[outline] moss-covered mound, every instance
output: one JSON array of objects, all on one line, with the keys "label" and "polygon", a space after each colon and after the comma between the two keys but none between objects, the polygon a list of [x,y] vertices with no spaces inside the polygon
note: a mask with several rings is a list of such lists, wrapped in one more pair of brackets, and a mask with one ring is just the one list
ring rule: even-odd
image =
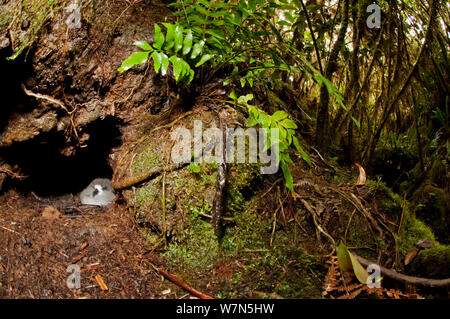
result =
[{"label": "moss-covered mound", "polygon": [[413,196],[416,203],[414,211],[416,216],[432,228],[438,241],[446,244],[450,243],[450,234],[449,230],[450,220],[450,216],[446,207],[448,199],[445,197],[448,197],[443,189],[433,186],[429,184],[425,184],[416,191]]},{"label": "moss-covered mound", "polygon": [[413,261],[408,269],[411,274],[418,276],[429,278],[435,278],[439,279],[450,278],[450,246],[439,245],[434,247],[420,251]]}]

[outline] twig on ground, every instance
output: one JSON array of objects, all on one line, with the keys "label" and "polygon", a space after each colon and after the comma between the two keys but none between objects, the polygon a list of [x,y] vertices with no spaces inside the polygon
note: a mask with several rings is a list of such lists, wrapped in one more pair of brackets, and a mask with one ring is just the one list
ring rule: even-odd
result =
[{"label": "twig on ground", "polygon": [[189,292],[197,297],[201,299],[214,299],[214,298],[203,293],[191,287],[175,275],[169,273],[163,269],[159,267],[156,267],[154,264],[147,260],[143,259],[143,261],[153,268],[157,273],[163,276],[169,280],[173,283]]},{"label": "twig on ground", "polygon": [[336,247],[336,244],[334,239],[325,231],[323,229],[320,225],[317,220],[316,214],[310,205],[303,199],[301,199],[301,201],[305,207],[312,216],[313,217],[313,221],[317,229],[328,238],[332,242],[333,246],[333,248]]}]

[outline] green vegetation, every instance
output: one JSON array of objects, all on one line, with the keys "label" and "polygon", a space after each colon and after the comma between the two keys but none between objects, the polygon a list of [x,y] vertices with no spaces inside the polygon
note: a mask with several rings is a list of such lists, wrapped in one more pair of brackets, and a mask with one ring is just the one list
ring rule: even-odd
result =
[{"label": "green vegetation", "polygon": [[410,272],[417,276],[421,276],[429,278],[450,278],[450,246],[438,245],[438,246],[420,251],[416,258],[413,261],[410,267]]},{"label": "green vegetation", "polygon": [[[113,17],[110,1],[98,6],[108,12],[105,26],[96,27],[84,17],[87,34],[96,33],[92,48],[87,40],[80,59],[77,51],[55,55],[45,63],[63,63],[54,89],[45,83],[42,69],[36,72],[36,83],[21,81],[41,92],[31,96],[51,102],[51,94],[65,102],[74,101],[73,112],[60,119],[72,123],[65,129],[77,132],[77,116],[88,109],[85,98],[110,101],[112,94],[125,97],[111,107],[115,116],[142,127],[135,130],[144,136],[133,141],[134,127],[126,137],[127,147],[116,162],[114,176],[133,217],[155,249],[164,246],[162,254],[169,268],[192,280],[210,274],[219,297],[255,297],[254,292],[272,293],[286,297],[320,297],[326,270],[321,256],[327,256],[341,239],[352,252],[402,271],[438,278],[448,276],[450,207],[448,161],[450,157],[449,120],[449,4],[438,0],[379,1],[363,0],[318,1],[314,0],[176,0],[169,4],[152,1],[117,1],[113,8],[123,8],[123,12]],[[229,164],[223,197],[216,194],[220,166],[216,163],[174,164],[169,159],[173,146],[169,133],[180,124],[191,130],[193,119],[216,125],[217,117],[229,127],[257,127],[266,130],[264,151],[274,152],[280,172],[270,178],[261,174],[262,164]],[[0,6],[0,41],[11,44],[12,60],[31,49],[50,21],[60,18],[56,38],[66,29],[61,12],[70,1],[11,1]],[[89,76],[102,72],[101,91],[79,93],[77,62],[92,66]],[[223,200],[225,209],[219,221],[225,230],[219,237],[214,231],[216,197]],[[420,250],[409,266],[403,260],[417,249],[416,242],[431,239],[436,247]],[[367,11],[370,4],[379,11],[379,25],[374,26],[366,21],[374,16]],[[146,20],[134,29],[124,17],[139,19],[144,12]],[[134,44],[137,50],[124,60],[119,51]],[[153,6],[171,10],[171,16],[155,16]],[[350,254],[346,254],[347,269],[357,270]],[[5,123],[15,116],[14,110],[6,109]],[[146,63],[154,64],[152,69],[135,67]],[[142,96],[134,102],[131,96],[141,90]],[[272,140],[271,128],[278,129],[279,135]],[[86,0],[81,2],[84,10],[94,0]],[[140,113],[135,123],[128,118]]]},{"label": "green vegetation", "polygon": [[57,16],[57,15],[69,1],[65,0],[51,0],[47,1],[31,0],[27,0],[23,1],[12,1],[6,6],[5,11],[0,13],[0,30],[10,30],[15,39],[12,44],[13,54],[9,59],[15,60],[25,49],[30,49],[48,23]]}]

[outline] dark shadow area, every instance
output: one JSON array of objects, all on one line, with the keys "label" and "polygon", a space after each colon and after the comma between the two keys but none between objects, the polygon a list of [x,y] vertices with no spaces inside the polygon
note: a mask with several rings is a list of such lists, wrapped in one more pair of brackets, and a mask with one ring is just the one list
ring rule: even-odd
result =
[{"label": "dark shadow area", "polygon": [[66,141],[63,134],[55,131],[43,134],[32,140],[17,144],[6,149],[0,150],[0,156],[10,163],[19,165],[22,173],[28,177],[22,181],[11,181],[8,187],[13,187],[22,192],[32,191],[40,196],[57,196],[69,193],[78,193],[88,185],[95,178],[100,177],[111,178],[112,170],[108,163],[108,155],[111,149],[121,143],[121,136],[119,128],[120,123],[113,117],[108,118],[91,123],[85,131],[90,135],[90,139],[86,142],[87,147],[78,149],[74,156],[68,157],[61,154],[59,150],[66,146]]},{"label": "dark shadow area", "polygon": [[29,103],[27,102],[29,98],[25,95],[21,87],[21,83],[32,74],[32,67],[31,62],[25,62],[25,54],[20,55],[15,61],[8,61],[7,58],[12,55],[12,51],[10,47],[0,50],[0,95],[2,98],[0,104],[0,129],[5,125],[10,113],[13,111],[18,112],[25,109]]}]

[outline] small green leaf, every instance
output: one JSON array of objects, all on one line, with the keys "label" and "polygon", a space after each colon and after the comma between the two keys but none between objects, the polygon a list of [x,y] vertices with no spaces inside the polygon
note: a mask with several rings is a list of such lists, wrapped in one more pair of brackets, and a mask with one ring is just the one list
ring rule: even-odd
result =
[{"label": "small green leaf", "polygon": [[281,123],[282,126],[287,129],[297,129],[297,124],[296,126],[295,122],[290,119],[284,119]]},{"label": "small green leaf", "polygon": [[201,169],[200,170],[200,165],[197,163],[193,163],[192,161],[189,165],[189,169],[192,173],[196,173],[196,174],[200,173]]},{"label": "small green leaf", "polygon": [[[266,114],[261,112],[259,115],[259,122],[262,128],[266,128],[270,127],[270,117]],[[280,136],[282,135],[280,132]]]},{"label": "small green leaf", "polygon": [[153,58],[154,65],[154,69],[156,73],[158,73],[162,65],[163,59],[163,53],[161,52],[154,51],[151,56],[152,60]]},{"label": "small green leaf", "polygon": [[286,129],[285,129],[281,126],[278,127],[279,131],[279,135],[281,140],[285,140],[287,136],[287,133]]},{"label": "small green leaf", "polygon": [[360,283],[365,284],[367,283],[367,279],[369,275],[367,272],[351,253],[349,252],[347,247],[341,242],[338,249],[338,254],[337,252],[338,258],[339,268],[343,271],[347,272],[353,270],[357,278]]},{"label": "small green leaf", "polygon": [[133,44],[136,46],[142,49],[143,50],[148,51],[152,51],[154,50],[148,42],[144,41],[137,41]]},{"label": "small green leaf", "polygon": [[182,61],[184,61],[176,56],[171,56],[169,60],[172,62],[174,75],[176,81],[177,83],[180,79],[182,74],[183,69],[183,65]]},{"label": "small green leaf", "polygon": [[369,275],[366,270],[362,266],[350,252],[348,252],[353,268],[353,270],[358,280],[363,284],[367,284],[367,279],[369,276]]},{"label": "small green leaf", "polygon": [[193,39],[193,35],[191,30],[190,29],[184,40],[183,45],[183,49],[182,53],[183,55],[187,55],[190,51],[192,47]]},{"label": "small green leaf", "polygon": [[302,159],[306,161],[307,162],[309,166],[313,166],[312,165],[309,155],[304,151],[300,145],[300,144],[296,136],[293,136],[292,139],[293,143],[295,147],[302,157]]},{"label": "small green leaf", "polygon": [[189,77],[187,81],[188,85],[194,78],[195,72],[193,71],[195,70],[190,69],[189,72]]},{"label": "small green leaf", "polygon": [[344,272],[348,272],[352,270],[352,264],[349,256],[348,253],[347,247],[342,243],[344,242],[340,242],[337,253],[339,268]]},{"label": "small green leaf", "polygon": [[175,25],[167,23],[163,23],[167,30],[166,37],[165,46],[163,47],[167,50],[169,50],[174,47],[175,43]]},{"label": "small green leaf", "polygon": [[135,65],[144,63],[148,60],[149,51],[144,51],[146,52],[136,52],[130,55],[130,57],[123,62],[121,66],[118,70],[121,73],[128,70]]},{"label": "small green leaf", "polygon": [[285,181],[285,184],[288,189],[292,192],[294,191],[293,186],[293,178],[289,168],[285,162],[284,161],[280,161],[280,165],[282,169]]},{"label": "small green leaf", "polygon": [[276,120],[276,121],[280,121],[288,117],[288,114],[286,112],[282,111],[276,111],[272,116],[272,118]]},{"label": "small green leaf", "polygon": [[282,142],[280,142],[279,145],[279,151],[282,152],[286,151],[288,149],[288,145],[286,143]]},{"label": "small green leaf", "polygon": [[206,54],[202,56],[199,62],[196,63],[195,67],[199,67],[200,66],[212,58],[212,55],[210,54]]},{"label": "small green leaf", "polygon": [[247,126],[250,127],[254,126],[258,124],[258,120],[253,117],[254,116],[250,116],[247,122]]},{"label": "small green leaf", "polygon": [[203,40],[200,42],[195,44],[191,53],[191,59],[194,59],[198,57],[202,50],[205,43],[205,41]]},{"label": "small green leaf", "polygon": [[280,160],[290,164],[294,165],[294,163],[290,157],[288,153],[282,153],[280,156]]},{"label": "small green leaf", "polygon": [[177,25],[176,25],[174,29],[174,49],[175,53],[182,49],[183,45],[183,29],[181,26]]},{"label": "small green leaf", "polygon": [[160,54],[161,58],[161,75],[164,76],[168,73],[167,72],[169,64],[169,59],[167,55],[163,53]]},{"label": "small green leaf", "polygon": [[357,119],[352,116],[351,117],[352,121],[354,122],[358,129],[360,129],[360,123]]},{"label": "small green leaf", "polygon": [[254,94],[248,94],[244,96],[240,96],[238,99],[238,103],[244,104],[248,103],[248,101],[252,100],[254,96],[252,95]]},{"label": "small green leaf", "polygon": [[250,87],[253,87],[253,72],[251,71],[249,71],[246,76],[247,80],[248,84],[249,82]]},{"label": "small green leaf", "polygon": [[164,43],[164,36],[158,24],[155,24],[154,29],[154,41],[153,45],[157,50],[161,49]]}]

